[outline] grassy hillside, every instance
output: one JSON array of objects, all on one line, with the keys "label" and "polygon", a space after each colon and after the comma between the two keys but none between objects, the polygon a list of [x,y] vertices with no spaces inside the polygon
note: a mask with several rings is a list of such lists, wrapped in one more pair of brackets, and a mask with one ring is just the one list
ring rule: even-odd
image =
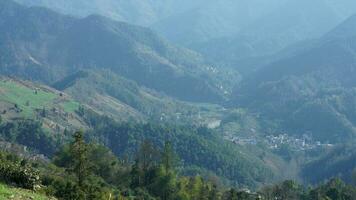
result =
[{"label": "grassy hillside", "polygon": [[41,194],[34,193],[33,191],[22,189],[11,187],[0,183],[0,200],[6,200],[10,199],[17,200],[30,200],[28,199],[35,200],[47,200],[54,199]]},{"label": "grassy hillside", "polygon": [[163,122],[197,124],[205,124],[219,119],[223,113],[223,109],[220,105],[192,103],[177,100],[168,96],[160,94],[156,92],[141,86],[134,82],[116,74],[108,70],[86,70],[71,75],[53,84],[53,87],[66,93],[71,95],[75,99],[92,107],[102,114],[110,116],[118,121],[146,121],[151,120]]},{"label": "grassy hillside", "polygon": [[58,132],[62,131],[65,129],[73,129],[84,128],[87,126],[76,112],[81,104],[74,100],[69,96],[64,93],[48,87],[39,84],[35,84],[30,82],[13,79],[2,77],[0,77],[0,115],[3,120],[10,121],[21,119],[37,119],[42,121],[44,127],[53,131]]}]

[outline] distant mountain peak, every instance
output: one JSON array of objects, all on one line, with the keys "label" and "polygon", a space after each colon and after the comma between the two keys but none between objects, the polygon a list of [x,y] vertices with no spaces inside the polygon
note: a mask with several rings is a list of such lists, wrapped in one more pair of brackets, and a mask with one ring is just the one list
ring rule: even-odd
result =
[{"label": "distant mountain peak", "polygon": [[342,23],[337,26],[323,37],[325,39],[331,39],[344,38],[356,36],[356,14],[350,17]]}]

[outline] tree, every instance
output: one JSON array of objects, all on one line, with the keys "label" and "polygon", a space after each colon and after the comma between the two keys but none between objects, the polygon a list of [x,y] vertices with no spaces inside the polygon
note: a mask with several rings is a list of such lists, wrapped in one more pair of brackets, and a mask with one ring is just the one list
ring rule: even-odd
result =
[{"label": "tree", "polygon": [[77,183],[79,187],[83,190],[84,188],[84,184],[86,179],[90,173],[90,163],[88,159],[88,145],[85,143],[84,138],[83,131],[77,131],[74,135],[74,141],[71,145],[70,147],[70,151],[72,156],[71,167],[72,172],[74,172],[74,173],[77,178]]},{"label": "tree", "polygon": [[165,168],[162,165],[156,169],[155,176],[153,180],[153,182],[149,187],[151,192],[155,195],[159,197],[163,200],[171,200],[175,199],[176,195],[177,197],[179,192],[177,184],[177,177],[174,171],[169,171],[167,172]]},{"label": "tree", "polygon": [[161,159],[161,163],[166,173],[167,173],[174,168],[176,161],[176,155],[175,155],[170,142],[165,142],[165,144],[162,152]]},{"label": "tree", "polygon": [[223,199],[230,200],[238,200],[238,191],[237,193],[236,189],[233,188],[231,189],[227,192],[225,198]]},{"label": "tree", "polygon": [[43,107],[40,113],[41,117],[45,118],[47,115],[47,113],[45,107]]},{"label": "tree", "polygon": [[143,171],[145,173],[146,173],[153,167],[157,165],[159,154],[158,150],[154,148],[153,144],[148,140],[145,140],[141,145],[137,154],[138,155],[136,155],[139,166]]},{"label": "tree", "polygon": [[[356,185],[356,167],[355,167],[352,172],[352,183],[355,187]],[[1,122],[1,117],[0,119],[0,124]]]},{"label": "tree", "polygon": [[159,197],[163,200],[167,200],[176,199],[179,195],[184,196],[183,192],[179,190],[177,176],[174,168],[175,162],[175,155],[172,148],[170,143],[166,142],[163,149],[161,153],[161,164],[156,167],[152,170],[153,174],[152,179],[152,183],[148,187],[152,193]]},{"label": "tree", "polygon": [[140,187],[142,184],[142,178],[143,174],[139,166],[139,164],[138,160],[136,160],[132,167],[130,174],[131,182],[131,187],[134,188]]},{"label": "tree", "polygon": [[212,186],[209,196],[209,200],[217,200],[221,199],[221,195],[216,185],[212,185]]}]

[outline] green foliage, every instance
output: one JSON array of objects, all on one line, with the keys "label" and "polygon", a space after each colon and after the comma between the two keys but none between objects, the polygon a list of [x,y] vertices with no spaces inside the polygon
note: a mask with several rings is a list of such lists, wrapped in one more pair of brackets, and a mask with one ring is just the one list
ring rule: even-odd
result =
[{"label": "green foliage", "polygon": [[64,199],[104,199],[106,196],[106,192],[109,193],[111,189],[104,187],[105,183],[102,178],[106,178],[108,182],[115,178],[116,174],[112,173],[113,168],[115,164],[115,159],[111,160],[114,157],[109,157],[108,151],[104,148],[87,144],[84,140],[83,131],[79,131],[73,134],[74,141],[68,146],[65,146],[55,157],[53,162],[59,166],[64,167],[66,170],[67,176],[75,176],[69,180],[65,180],[58,178],[49,176],[47,182],[54,191],[52,191],[53,194]]},{"label": "green foliage", "polygon": [[106,146],[110,148],[115,154],[120,156],[127,155],[132,156],[142,140],[146,139],[152,141],[152,143],[162,149],[166,141],[170,141],[173,148],[176,153],[184,162],[183,167],[198,166],[202,168],[215,173],[220,176],[227,178],[236,184],[255,186],[262,182],[267,182],[268,179],[273,179],[273,172],[265,166],[261,161],[247,155],[240,153],[236,146],[222,139],[214,132],[208,129],[197,127],[187,126],[163,125],[159,125],[151,123],[144,124],[124,123],[118,123],[107,118],[103,117],[93,116],[86,116],[87,122],[96,128],[87,134],[90,140],[102,142]]},{"label": "green foliage", "polygon": [[356,164],[356,151],[354,147],[354,143],[350,143],[352,144],[339,145],[331,149],[326,153],[321,156],[317,159],[304,165],[302,169],[301,174],[305,181],[314,184],[320,183],[321,182],[332,177],[337,176],[342,179],[348,183],[352,183],[352,173],[354,172]]},{"label": "green foliage", "polygon": [[19,144],[27,146],[42,153],[46,155],[51,155],[55,152],[57,144],[56,143],[57,139],[52,135],[48,132],[44,130],[41,123],[37,121],[29,120],[16,120],[18,121],[0,124],[0,137],[10,142]]},{"label": "green foliage", "polygon": [[350,200],[355,199],[356,195],[356,188],[352,186],[348,185],[347,185],[339,179],[332,179],[327,183],[316,188],[312,190],[311,190],[309,195],[310,199],[321,200],[327,199],[338,200]]},{"label": "green foliage", "polygon": [[19,162],[22,160],[16,160],[18,159],[13,160],[11,156],[7,155],[8,154],[1,153],[0,156],[0,180],[9,184],[15,184],[19,186],[24,188],[33,190],[38,186],[40,185],[40,181],[39,172],[34,169],[30,166],[27,165],[23,162]]},{"label": "green foliage", "polygon": [[305,192],[304,188],[300,185],[293,181],[286,181],[282,183],[274,185],[275,186],[267,187],[263,188],[261,192],[262,196],[267,200],[274,199],[289,199],[294,200],[301,199],[305,199]]},{"label": "green foliage", "polygon": [[171,171],[174,167],[176,163],[176,155],[174,153],[171,145],[170,142],[165,142],[163,149],[163,151],[161,157],[162,161],[161,162],[162,165],[164,170],[167,172]]},{"label": "green foliage", "polygon": [[79,188],[83,188],[85,183],[85,179],[90,175],[90,164],[91,164],[88,159],[88,152],[89,152],[87,144],[84,141],[83,131],[79,131],[74,134],[74,141],[71,145],[70,148],[70,152],[72,156],[71,162],[70,165],[71,166],[70,171],[72,171],[75,175],[77,178]]},{"label": "green foliage", "polygon": [[29,190],[22,189],[18,188],[11,187],[0,183],[0,199],[4,200],[7,199],[26,200],[30,199],[35,200],[48,200],[52,199],[52,198],[45,196],[47,195],[35,193],[33,191]]},{"label": "green foliage", "polygon": [[[344,200],[352,200],[356,193],[356,187],[344,183],[339,179],[334,179],[323,185],[313,188],[307,189],[293,181],[287,181],[274,185],[265,187],[256,193],[245,189],[218,187],[213,182],[207,181],[199,176],[183,176],[179,174],[173,162],[175,154],[168,141],[161,149],[157,148],[148,140],[143,141],[137,151],[134,164],[119,159],[106,148],[100,145],[85,142],[82,132],[76,132],[73,136],[73,142],[63,147],[61,151],[57,153],[53,161],[57,166],[36,161],[23,161],[14,155],[2,153],[0,157],[0,180],[9,183],[14,183],[22,187],[33,188],[39,184],[39,171],[46,194],[65,200],[100,199],[128,199],[169,200],[254,200],[258,199],[267,200],[283,199],[294,200],[323,200],[327,199]],[[36,180],[28,172],[35,174]],[[36,171],[29,166],[36,166]],[[1,196],[1,184],[0,186],[0,198]]]}]

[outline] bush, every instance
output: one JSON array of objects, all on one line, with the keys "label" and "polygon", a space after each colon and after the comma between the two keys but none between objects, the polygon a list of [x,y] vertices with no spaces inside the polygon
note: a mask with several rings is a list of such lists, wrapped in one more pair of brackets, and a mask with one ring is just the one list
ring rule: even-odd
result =
[{"label": "bush", "polygon": [[40,185],[40,181],[39,172],[28,166],[23,166],[19,163],[12,162],[4,160],[0,160],[1,161],[0,166],[0,180],[4,181],[6,183],[11,184],[15,184],[20,187],[22,187],[28,189],[34,190]]}]

